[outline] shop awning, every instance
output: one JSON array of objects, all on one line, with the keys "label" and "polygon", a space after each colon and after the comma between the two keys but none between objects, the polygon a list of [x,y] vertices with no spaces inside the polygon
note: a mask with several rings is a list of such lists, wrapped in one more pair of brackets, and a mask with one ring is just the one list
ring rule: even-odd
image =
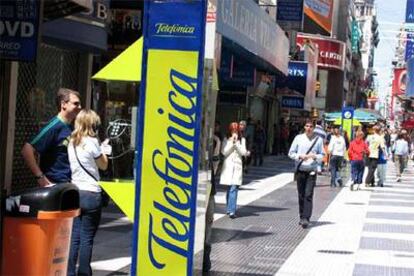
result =
[{"label": "shop awning", "polygon": [[142,54],[143,42],[143,38],[141,37],[114,59],[92,77],[92,79],[96,80],[105,81],[126,81],[137,82],[141,81]]},{"label": "shop awning", "polygon": [[[362,110],[358,110],[358,109],[354,111],[354,119],[355,119],[362,123],[372,123],[376,122],[381,119],[379,116],[373,114]],[[325,120],[328,121],[334,121],[341,118],[342,117],[342,113],[340,112],[333,112],[329,113],[325,113],[324,116]]]},{"label": "shop awning", "polygon": [[49,21],[55,19],[64,17],[73,14],[81,12],[90,12],[93,8],[93,4],[92,0],[43,0],[44,4],[43,19],[45,21]]},{"label": "shop awning", "polygon": [[[142,53],[143,45],[143,38],[141,37],[109,63],[92,77],[92,79],[100,81],[120,81],[141,82]],[[217,71],[213,62],[214,69],[213,70],[212,89],[218,91],[219,89]]]}]

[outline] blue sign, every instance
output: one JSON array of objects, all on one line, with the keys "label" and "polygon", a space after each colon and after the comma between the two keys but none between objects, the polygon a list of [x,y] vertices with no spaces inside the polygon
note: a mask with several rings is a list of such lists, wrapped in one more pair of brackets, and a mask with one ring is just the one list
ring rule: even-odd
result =
[{"label": "blue sign", "polygon": [[277,0],[277,22],[286,30],[301,30],[303,18],[303,0]]},{"label": "blue sign", "polygon": [[406,67],[407,65],[407,78],[406,95],[408,97],[414,97],[414,58],[410,58],[412,59],[407,60]]},{"label": "blue sign", "polygon": [[405,22],[408,23],[414,23],[414,0],[407,0],[406,7],[406,17]]},{"label": "blue sign", "polygon": [[219,78],[220,88],[228,90],[237,89],[254,85],[255,67],[250,63],[244,60],[239,56],[237,54],[233,53],[225,48],[222,48],[220,69],[219,74]]},{"label": "blue sign", "polygon": [[291,61],[289,64],[288,71],[288,75],[285,86],[289,88],[298,92],[304,96],[306,95],[307,81],[308,63],[306,62],[298,62]]},{"label": "blue sign", "polygon": [[409,60],[410,58],[414,57],[414,33],[411,32],[413,31],[409,31],[408,30],[406,39],[405,56],[405,61]]},{"label": "blue sign", "polygon": [[221,0],[217,2],[217,17],[216,28],[217,32],[239,45],[251,53],[253,53],[273,66],[285,74],[288,60],[289,42],[283,31],[278,25],[269,15],[252,0]]},{"label": "blue sign", "polygon": [[304,107],[304,99],[303,97],[287,96],[282,96],[281,107],[286,108],[290,108],[303,109]]},{"label": "blue sign", "polygon": [[9,60],[30,62],[35,61],[38,44],[38,38],[40,1],[36,0],[0,0],[0,59],[9,59]]},{"label": "blue sign", "polygon": [[354,108],[352,107],[345,107],[343,108],[342,109],[342,119],[353,119],[354,115]]}]

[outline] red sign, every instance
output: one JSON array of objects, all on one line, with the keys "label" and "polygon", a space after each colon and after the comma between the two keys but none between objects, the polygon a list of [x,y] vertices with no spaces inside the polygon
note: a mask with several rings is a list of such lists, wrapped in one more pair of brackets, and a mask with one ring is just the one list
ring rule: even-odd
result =
[{"label": "red sign", "polygon": [[302,49],[310,42],[317,45],[319,52],[318,63],[318,67],[325,68],[330,69],[328,68],[338,69],[343,71],[345,66],[345,43],[337,40],[318,36],[314,36],[300,33],[297,36],[296,42]]},{"label": "red sign", "polygon": [[405,94],[407,81],[407,73],[406,68],[395,68],[394,71],[394,75],[392,91],[393,95],[400,95]]}]

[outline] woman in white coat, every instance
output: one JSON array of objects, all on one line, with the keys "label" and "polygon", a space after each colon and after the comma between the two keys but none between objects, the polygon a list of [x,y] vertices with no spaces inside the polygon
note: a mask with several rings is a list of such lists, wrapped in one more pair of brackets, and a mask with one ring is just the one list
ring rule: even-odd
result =
[{"label": "woman in white coat", "polygon": [[241,137],[239,130],[239,126],[237,122],[234,122],[229,125],[229,132],[226,138],[224,139],[222,149],[222,153],[224,156],[224,160],[220,180],[220,184],[229,186],[227,192],[226,196],[227,202],[227,213],[231,219],[236,217],[235,213],[236,211],[237,200],[238,186],[242,185],[243,168],[242,161],[242,157],[250,154],[246,149],[246,142],[245,138]]}]

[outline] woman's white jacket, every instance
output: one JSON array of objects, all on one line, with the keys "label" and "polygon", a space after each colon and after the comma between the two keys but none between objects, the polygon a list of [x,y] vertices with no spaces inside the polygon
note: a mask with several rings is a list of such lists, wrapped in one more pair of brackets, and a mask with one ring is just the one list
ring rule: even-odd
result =
[{"label": "woman's white jacket", "polygon": [[220,184],[227,185],[241,185],[242,183],[243,166],[242,165],[242,156],[247,156],[246,143],[245,137],[240,140],[242,141],[238,140],[234,143],[231,139],[224,139],[222,147],[222,153],[224,156],[224,160],[220,180]]}]

